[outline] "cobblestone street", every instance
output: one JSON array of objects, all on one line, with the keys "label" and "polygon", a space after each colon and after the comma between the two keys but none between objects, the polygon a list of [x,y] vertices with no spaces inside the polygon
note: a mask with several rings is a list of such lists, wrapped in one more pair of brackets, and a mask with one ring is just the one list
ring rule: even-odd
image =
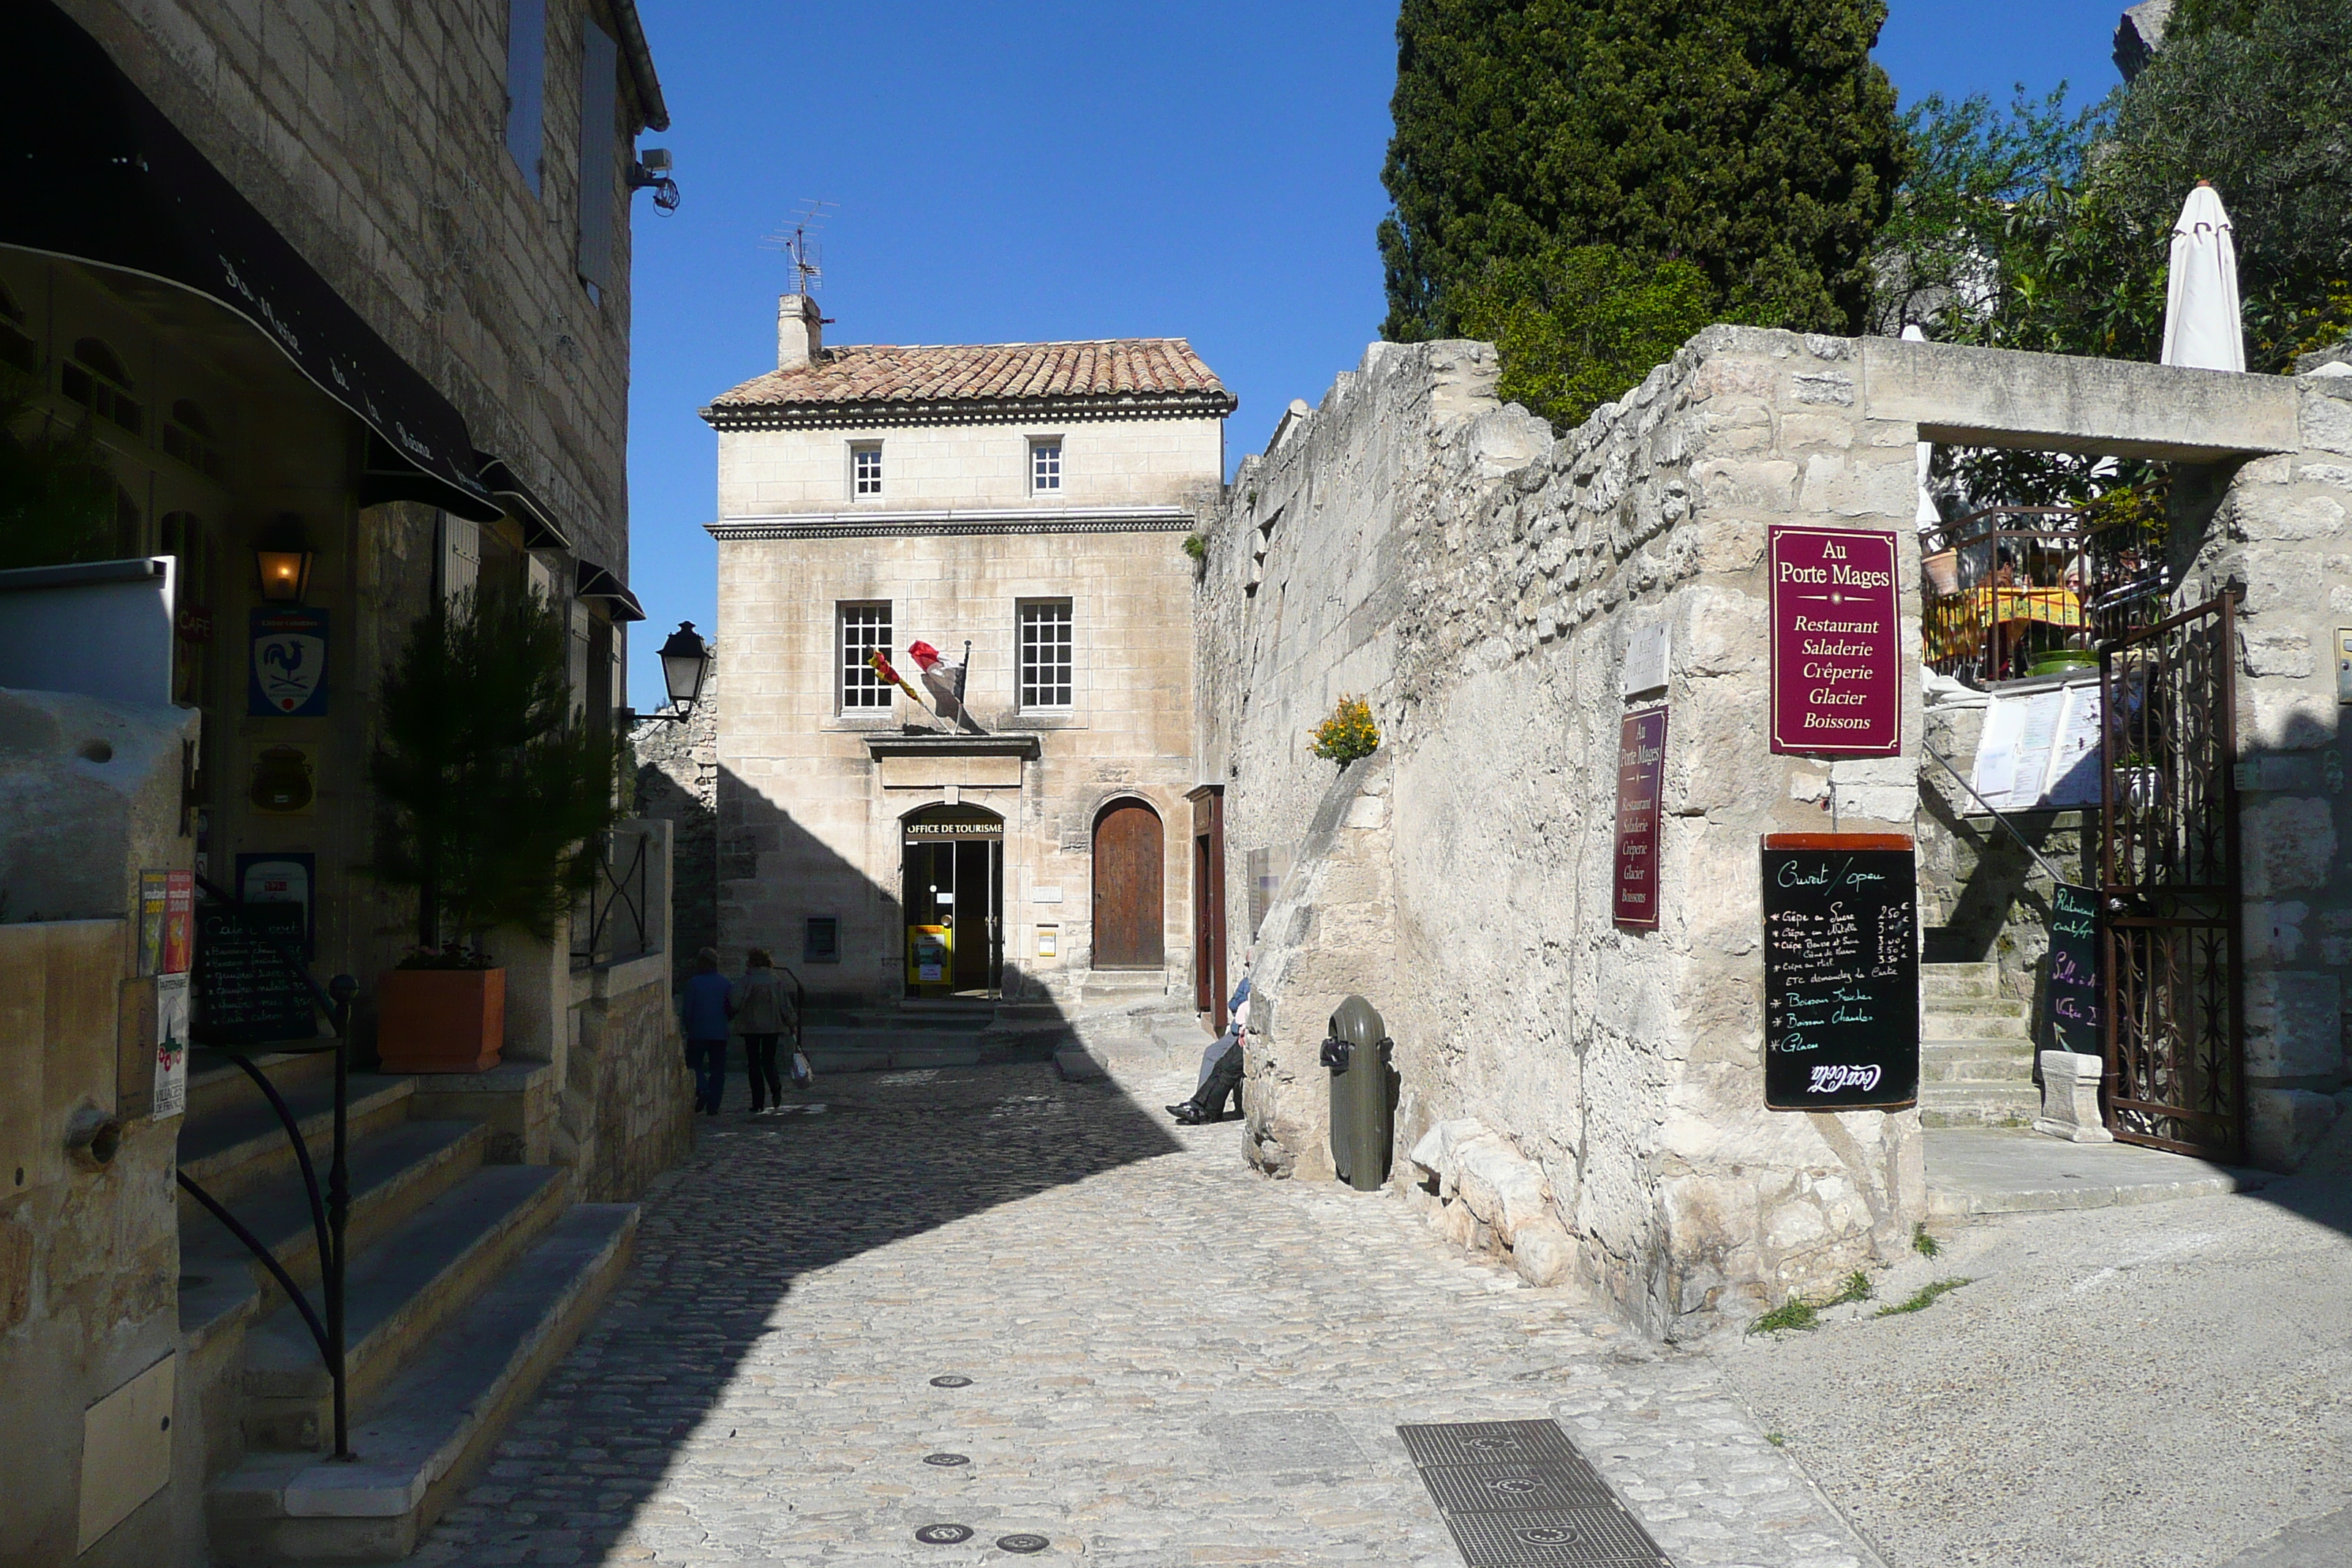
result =
[{"label": "cobblestone street", "polygon": [[[1873,1559],[1717,1379],[1706,1357],[1650,1348],[1570,1292],[1537,1289],[1449,1249],[1392,1195],[1262,1179],[1241,1162],[1236,1125],[1177,1129],[1157,1107],[1189,1091],[1201,1039],[1189,1016],[1162,1013],[1090,1026],[1087,1043],[1125,1082],[1066,1083],[1045,1064],[833,1077],[808,1098],[824,1107],[754,1120],[737,1108],[706,1125],[696,1157],[649,1199],[633,1275],[510,1433],[490,1471],[445,1517],[420,1560],[438,1564],[642,1563],[823,1564],[1013,1561],[1002,1538],[1043,1536],[1038,1554],[1131,1568],[1202,1563],[1452,1564],[1460,1561],[1394,1430],[1402,1423],[1556,1417],[1683,1568],[1865,1568]],[[962,1543],[924,1544],[915,1532],[940,1522],[970,1528]]]}]

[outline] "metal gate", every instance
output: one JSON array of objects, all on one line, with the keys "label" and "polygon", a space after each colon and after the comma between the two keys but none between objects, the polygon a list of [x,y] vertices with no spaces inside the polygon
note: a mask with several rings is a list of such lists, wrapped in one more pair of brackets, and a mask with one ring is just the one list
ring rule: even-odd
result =
[{"label": "metal gate", "polygon": [[2110,1130],[2122,1141],[2236,1162],[2244,1146],[2241,889],[2234,732],[2235,605],[2227,594],[2102,647],[2105,954],[2106,988],[2105,1089]]}]

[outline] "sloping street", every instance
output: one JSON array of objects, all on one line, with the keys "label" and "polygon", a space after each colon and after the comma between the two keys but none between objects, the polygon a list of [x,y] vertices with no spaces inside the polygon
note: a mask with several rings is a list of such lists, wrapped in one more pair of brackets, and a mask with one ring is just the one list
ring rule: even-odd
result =
[{"label": "sloping street", "polygon": [[[1391,1194],[1260,1178],[1238,1159],[1236,1124],[1175,1129],[1156,1107],[1188,1091],[1202,1038],[1189,1016],[1165,1011],[1090,1021],[1087,1043],[1126,1082],[1066,1083],[1044,1063],[835,1077],[784,1116],[708,1119],[696,1157],[649,1200],[634,1273],[468,1495],[449,1511],[419,1561],[439,1563],[969,1563],[1025,1555],[1139,1568],[1223,1563],[1450,1565],[1461,1562],[1395,1431],[1401,1424],[1555,1418],[1683,1568],[1864,1568],[1872,1559],[1729,1392],[1706,1357],[1645,1345],[1569,1291],[1538,1289],[1448,1248]],[[970,1535],[933,1545],[917,1532],[944,1523]]]}]

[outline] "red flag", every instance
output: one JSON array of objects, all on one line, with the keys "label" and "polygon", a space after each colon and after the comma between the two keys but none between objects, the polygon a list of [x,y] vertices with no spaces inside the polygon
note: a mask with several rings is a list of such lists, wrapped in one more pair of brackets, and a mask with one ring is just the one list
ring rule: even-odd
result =
[{"label": "red flag", "polygon": [[887,658],[887,650],[877,647],[870,653],[866,661],[879,678],[895,685],[919,705],[921,700]]},{"label": "red flag", "polygon": [[961,706],[966,671],[964,662],[948,659],[928,642],[917,641],[909,645],[908,651],[919,666],[923,682],[938,700],[935,705]]}]

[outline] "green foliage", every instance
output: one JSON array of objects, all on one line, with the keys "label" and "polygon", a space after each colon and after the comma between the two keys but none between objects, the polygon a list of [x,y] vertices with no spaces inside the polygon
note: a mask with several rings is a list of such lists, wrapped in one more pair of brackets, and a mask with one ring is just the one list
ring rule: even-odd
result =
[{"label": "green foliage", "polygon": [[87,432],[17,434],[37,416],[29,388],[0,387],[0,569],[29,568],[109,558],[115,554],[116,484],[107,462]]},{"label": "green foliage", "polygon": [[1854,1270],[1843,1281],[1839,1289],[1822,1304],[1826,1308],[1870,1300],[1874,1292],[1872,1282],[1863,1270]]},{"label": "green foliage", "polygon": [[1182,542],[1183,552],[1196,563],[1203,563],[1207,555],[1207,542],[1205,537],[1198,533],[1191,533],[1186,536]]},{"label": "green foliage", "polygon": [[1373,754],[1381,740],[1368,704],[1360,696],[1342,696],[1330,717],[1318,727],[1311,750],[1315,755],[1335,762],[1343,767],[1357,760]]},{"label": "green foliage", "polygon": [[1923,1256],[1932,1258],[1937,1256],[1941,1249],[1940,1244],[1927,1231],[1925,1222],[1916,1223],[1911,1245],[1915,1251]]},{"label": "green foliage", "polygon": [[1873,1314],[1874,1319],[1919,1312],[1943,1295],[1973,1282],[1968,1278],[1954,1278],[1929,1283],[1902,1303],[1886,1306]]},{"label": "green foliage", "polygon": [[1867,57],[1885,13],[1876,0],[1404,0],[1398,23],[1399,65],[1384,183],[1394,205],[1379,232],[1390,310],[1383,335],[1410,342],[1463,331],[1464,290],[1502,286],[1495,269],[1589,246],[1612,246],[1627,257],[1685,261],[1705,277],[1714,302],[1736,320],[1808,330],[1848,331],[1860,328],[1867,296],[1865,258],[1899,174],[1894,88]]},{"label": "green foliage", "polygon": [[518,924],[543,938],[594,879],[594,849],[615,818],[614,777],[622,763],[620,742],[573,721],[567,676],[569,630],[561,613],[537,592],[467,595],[418,618],[383,687],[383,734],[370,773],[385,809],[372,871],[383,882],[418,889],[456,932],[476,938],[500,924]]},{"label": "green foliage", "polygon": [[1457,287],[1452,295],[1457,331],[1497,344],[1503,368],[1498,392],[1565,428],[1580,425],[1599,406],[1621,396],[1716,317],[1714,293],[1705,275],[1686,260],[1653,261],[1604,244],[1569,247],[1554,245],[1530,258],[1495,262],[1483,277]]},{"label": "green foliage", "polygon": [[1783,1305],[1760,1316],[1749,1325],[1747,1333],[1811,1331],[1819,1327],[1820,1321],[1817,1309],[1797,1295],[1791,1295]]},{"label": "green foliage", "polygon": [[1765,1433],[1764,1436],[1768,1444],[1776,1447],[1780,1447],[1785,1446],[1786,1439],[1783,1434],[1776,1431]]}]

